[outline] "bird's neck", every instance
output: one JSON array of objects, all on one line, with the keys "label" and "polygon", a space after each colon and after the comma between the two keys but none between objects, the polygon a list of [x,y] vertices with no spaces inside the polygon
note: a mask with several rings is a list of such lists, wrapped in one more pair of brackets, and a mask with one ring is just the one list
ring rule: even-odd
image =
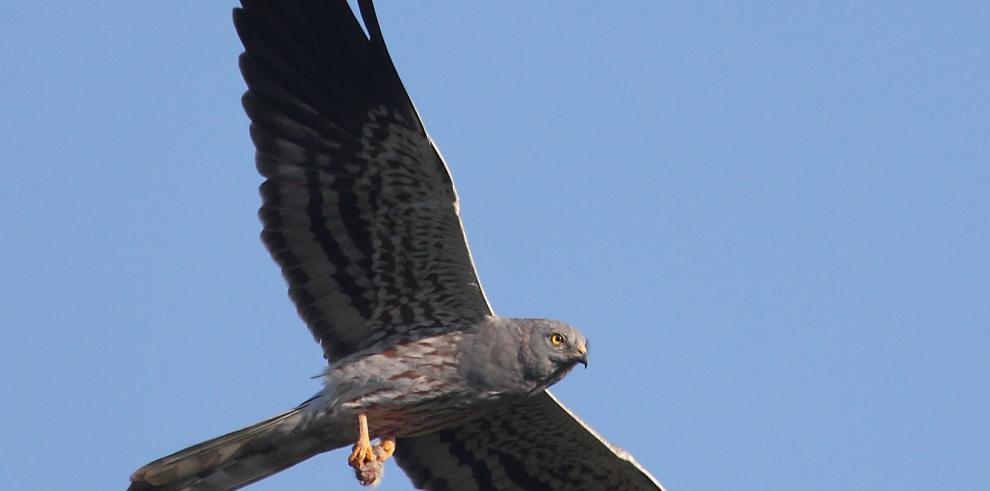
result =
[{"label": "bird's neck", "polygon": [[507,396],[525,396],[545,387],[539,373],[530,373],[525,367],[533,366],[532,360],[527,359],[531,352],[525,348],[528,341],[528,331],[521,325],[512,319],[494,318],[464,336],[460,353],[460,372],[466,381],[477,389]]}]

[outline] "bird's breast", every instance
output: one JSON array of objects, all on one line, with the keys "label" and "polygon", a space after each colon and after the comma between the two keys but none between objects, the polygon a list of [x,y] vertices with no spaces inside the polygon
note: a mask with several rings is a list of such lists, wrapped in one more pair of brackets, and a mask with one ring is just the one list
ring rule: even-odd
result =
[{"label": "bird's breast", "polygon": [[501,392],[477,386],[464,377],[458,343],[461,333],[449,333],[393,345],[374,353],[342,361],[329,370],[326,377],[327,398],[345,418],[365,414],[368,418],[369,429],[373,435],[403,437],[425,434],[458,425],[487,412],[505,397]]}]

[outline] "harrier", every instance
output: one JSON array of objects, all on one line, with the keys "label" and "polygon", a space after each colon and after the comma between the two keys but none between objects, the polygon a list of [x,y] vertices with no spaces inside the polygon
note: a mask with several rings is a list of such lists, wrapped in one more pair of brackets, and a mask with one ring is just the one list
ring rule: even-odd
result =
[{"label": "harrier", "polygon": [[245,48],[239,64],[248,89],[243,98],[256,151],[256,167],[267,180],[261,185],[263,240],[289,285],[289,295],[328,359],[323,390],[294,409],[243,429],[196,445],[143,466],[132,475],[130,490],[228,490],[243,487],[326,451],[353,445],[348,460],[361,484],[372,484],[381,479],[384,461],[393,455],[417,488],[435,490],[662,490],[661,485],[626,452],[609,444],[546,391],[579,363],[588,365],[588,342],[576,328],[555,320],[501,318],[493,313],[479,282],[459,218],[457,196],[445,162],[428,135],[392,64],[371,1],[358,1],[366,33],[345,0],[243,0],[234,13],[235,28]]}]

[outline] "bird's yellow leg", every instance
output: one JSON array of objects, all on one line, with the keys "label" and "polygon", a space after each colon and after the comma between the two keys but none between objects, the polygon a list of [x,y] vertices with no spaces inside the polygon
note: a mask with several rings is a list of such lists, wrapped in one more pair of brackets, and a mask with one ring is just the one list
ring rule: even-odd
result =
[{"label": "bird's yellow leg", "polygon": [[396,442],[394,437],[381,437],[379,443],[375,445],[374,449],[375,451],[375,458],[379,461],[384,462],[393,455],[396,447]]},{"label": "bird's yellow leg", "polygon": [[352,452],[348,458],[348,464],[358,470],[364,463],[370,462],[375,460],[375,453],[370,443],[369,433],[367,421],[367,416],[363,413],[358,415],[359,436],[357,441],[353,447]]}]

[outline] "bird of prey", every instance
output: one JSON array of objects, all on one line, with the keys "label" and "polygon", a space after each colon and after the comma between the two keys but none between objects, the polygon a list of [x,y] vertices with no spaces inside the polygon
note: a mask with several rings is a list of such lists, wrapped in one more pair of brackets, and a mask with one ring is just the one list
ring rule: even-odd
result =
[{"label": "bird of prey", "polygon": [[446,164],[425,129],[396,72],[385,45],[371,0],[358,0],[365,31],[345,0],[244,0],[234,11],[234,24],[245,49],[239,64],[248,89],[243,98],[256,151],[256,167],[267,180],[260,186],[262,238],[289,285],[289,294],[328,360],[323,391],[293,409],[249,427],[204,442],[145,465],[131,476],[130,490],[232,490],[255,482],[318,454],[353,444],[348,460],[361,484],[373,484],[381,478],[384,460],[393,455],[417,488],[429,490],[662,490],[661,485],[626,452],[608,443],[546,391],[579,363],[588,364],[587,340],[577,329],[561,321],[502,318],[494,314],[479,283],[460,220],[456,193]]}]

